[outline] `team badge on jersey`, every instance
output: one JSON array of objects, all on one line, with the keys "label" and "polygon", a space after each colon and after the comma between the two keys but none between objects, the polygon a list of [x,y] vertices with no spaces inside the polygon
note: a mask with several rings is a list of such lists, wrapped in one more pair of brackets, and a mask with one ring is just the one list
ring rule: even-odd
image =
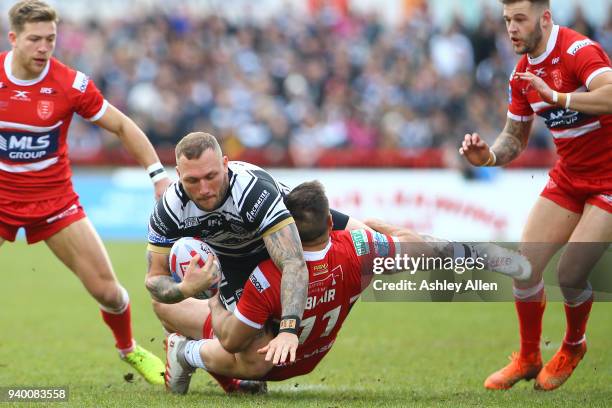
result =
[{"label": "team badge on jersey", "polygon": [[561,88],[563,84],[563,79],[562,74],[560,69],[557,69],[553,71],[552,70],[551,75],[556,89],[561,89]]},{"label": "team badge on jersey", "polygon": [[37,109],[37,113],[40,119],[45,120],[49,119],[53,113],[54,109],[54,104],[52,101],[43,100],[39,101],[38,100]]}]

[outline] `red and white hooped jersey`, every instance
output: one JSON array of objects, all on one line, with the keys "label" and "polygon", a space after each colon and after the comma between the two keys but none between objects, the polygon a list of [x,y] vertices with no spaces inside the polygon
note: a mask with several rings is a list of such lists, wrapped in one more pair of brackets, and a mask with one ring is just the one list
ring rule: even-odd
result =
[{"label": "red and white hooped jersey", "polygon": [[509,104],[508,117],[517,121],[527,121],[532,119],[534,113],[542,117],[552,134],[560,159],[560,163],[569,172],[596,178],[612,175],[612,115],[590,115],[558,107],[544,102],[536,91],[527,82],[514,77],[514,73],[529,71],[540,77],[554,90],[565,93],[587,92],[593,79],[600,74],[612,70],[612,65],[609,58],[599,44],[584,36],[568,28],[554,25],[544,53],[535,59],[525,55],[520,59],[510,78],[509,89]]},{"label": "red and white hooped jersey", "polygon": [[[309,272],[308,296],[301,323],[300,344],[297,351],[295,364],[275,366],[266,376],[266,380],[281,380],[306,374],[313,370],[331,348],[342,325],[353,305],[369,282],[372,276],[373,259],[377,257],[394,257],[398,250],[396,238],[376,232],[361,230],[345,231],[332,231],[327,248],[317,252],[305,252],[304,256]],[[268,320],[280,320],[282,309],[280,298],[281,273],[272,260],[265,260],[255,269],[246,283],[241,297],[234,311],[234,315],[244,323],[260,330]]]},{"label": "red and white hooped jersey", "polygon": [[5,52],[0,55],[0,198],[13,201],[36,201],[57,198],[72,190],[71,175],[68,158],[67,134],[74,112],[91,121],[98,120],[106,111],[108,104],[93,82],[83,73],[70,68],[53,58],[49,61],[39,77],[31,80],[21,80],[13,76],[11,70],[12,52]]}]

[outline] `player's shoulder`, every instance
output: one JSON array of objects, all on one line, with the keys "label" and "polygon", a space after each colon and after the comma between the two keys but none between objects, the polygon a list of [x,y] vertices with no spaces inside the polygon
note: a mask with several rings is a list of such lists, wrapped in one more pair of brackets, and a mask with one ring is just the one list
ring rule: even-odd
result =
[{"label": "player's shoulder", "polygon": [[167,213],[177,220],[177,224],[182,219],[186,209],[186,207],[190,200],[179,181],[177,180],[170,184],[156,205],[156,210]]},{"label": "player's shoulder", "polygon": [[231,172],[230,183],[230,188],[234,188],[238,190],[243,190],[254,183],[271,183],[276,184],[274,178],[265,170],[255,165],[246,162],[238,161],[231,161],[227,164]]},{"label": "player's shoulder", "polygon": [[[350,243],[352,242],[352,238],[351,231],[347,230],[332,230],[330,234],[330,238],[332,242],[345,243]],[[354,230],[357,231],[364,231],[362,230]]]},{"label": "player's shoulder", "polygon": [[51,58],[49,73],[51,79],[61,85],[65,92],[73,93],[74,94],[85,93],[89,83],[90,79],[88,75],[67,65],[55,58]]},{"label": "player's shoulder", "polygon": [[560,27],[559,30],[557,47],[560,47],[560,51],[567,55],[576,56],[580,50],[590,47],[600,48],[599,43],[580,33],[567,27]]},{"label": "player's shoulder", "polygon": [[245,162],[233,161],[228,164],[230,172],[229,183],[230,193],[239,213],[251,223],[255,223],[258,218],[256,215],[263,211],[264,215],[267,211],[262,210],[279,205],[279,201],[282,202],[282,191],[281,187],[271,175],[266,171],[259,167]]}]

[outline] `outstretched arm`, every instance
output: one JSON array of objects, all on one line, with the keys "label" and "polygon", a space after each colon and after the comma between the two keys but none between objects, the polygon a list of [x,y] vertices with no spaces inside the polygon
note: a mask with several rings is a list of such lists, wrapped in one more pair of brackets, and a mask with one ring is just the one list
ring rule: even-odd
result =
[{"label": "outstretched arm", "polygon": [[109,105],[106,111],[102,117],[94,123],[108,131],[114,133],[121,141],[124,146],[142,167],[149,170],[154,183],[156,200],[158,200],[171,182],[161,164],[156,152],[144,132],[128,117],[112,105]]}]

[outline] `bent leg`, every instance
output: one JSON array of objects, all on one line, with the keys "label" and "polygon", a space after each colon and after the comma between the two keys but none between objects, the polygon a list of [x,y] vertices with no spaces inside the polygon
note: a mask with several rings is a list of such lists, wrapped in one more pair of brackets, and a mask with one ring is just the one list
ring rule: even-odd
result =
[{"label": "bent leg", "polygon": [[203,339],[203,326],[210,312],[208,305],[208,300],[201,300],[193,298],[189,298],[175,304],[165,304],[153,300],[153,310],[167,331],[179,333],[186,337],[193,339]]},{"label": "bent leg", "polygon": [[266,345],[274,337],[270,334],[264,334],[254,340],[247,350],[234,354],[227,352],[221,345],[217,339],[211,339],[205,342],[200,348],[200,355],[206,367],[209,372],[233,378],[257,380],[265,376],[273,366],[272,362],[265,361],[265,355],[256,353],[258,349]]},{"label": "bent leg", "polygon": [[559,282],[565,298],[570,299],[575,297],[586,288],[588,276],[612,241],[612,214],[598,207],[587,204],[584,213],[570,238],[567,246],[559,261],[558,270]]},{"label": "bent leg", "polygon": [[574,346],[584,342],[587,323],[593,301],[593,293],[588,281],[588,277],[593,268],[607,249],[612,239],[612,214],[601,208],[586,204],[584,214],[573,233],[567,246],[561,258],[557,269],[559,281],[565,302],[565,310],[567,324],[564,345]]},{"label": "bent leg", "polygon": [[539,197],[530,213],[522,235],[520,251],[530,261],[532,268],[532,277],[526,281],[514,280],[514,288],[515,306],[518,317],[520,340],[520,352],[513,356],[511,363],[490,375],[485,381],[484,386],[489,389],[508,389],[521,380],[528,380],[536,377],[541,369],[542,365],[540,350],[540,341],[542,329],[542,320],[546,304],[542,274],[546,266],[552,257],[564,243],[568,240],[580,218],[580,214],[572,212],[543,197]]},{"label": "bent leg", "polygon": [[131,314],[128,295],[125,289],[121,287],[115,276],[107,253],[98,235],[87,218],[83,218],[64,228],[46,240],[47,244],[52,251],[81,281],[84,286],[100,305],[104,321],[111,329],[115,337],[117,348],[124,354],[129,353],[133,348],[133,342],[131,328]]},{"label": "bent leg", "polygon": [[73,223],[46,240],[46,244],[52,251],[81,281],[90,294],[103,306],[112,309],[120,308],[123,304],[119,285],[111,266],[110,260],[100,238],[87,218],[84,218]]},{"label": "bent leg", "polygon": [[543,271],[552,257],[569,239],[582,215],[565,209],[547,198],[539,197],[529,215],[521,239],[520,251],[531,262],[533,273],[532,277],[529,281],[523,282],[515,281],[515,286],[520,289],[532,287],[538,284],[541,280]]}]

